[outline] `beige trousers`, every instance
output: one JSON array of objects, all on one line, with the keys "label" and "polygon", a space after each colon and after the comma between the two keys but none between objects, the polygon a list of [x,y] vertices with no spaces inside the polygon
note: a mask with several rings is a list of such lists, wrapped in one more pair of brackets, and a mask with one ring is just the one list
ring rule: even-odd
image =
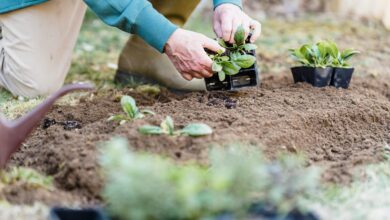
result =
[{"label": "beige trousers", "polygon": [[2,31],[2,37],[0,40],[0,86],[5,88],[15,95],[19,95],[27,97],[34,97],[40,95],[47,95],[59,89],[62,85],[69,69],[71,62],[72,53],[85,14],[86,6],[82,0],[52,0],[42,4],[24,9],[0,15],[0,24]]}]

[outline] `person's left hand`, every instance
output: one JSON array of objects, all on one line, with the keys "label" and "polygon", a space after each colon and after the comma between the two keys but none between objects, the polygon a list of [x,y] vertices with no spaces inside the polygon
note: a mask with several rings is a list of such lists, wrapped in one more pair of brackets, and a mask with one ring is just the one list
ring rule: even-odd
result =
[{"label": "person's left hand", "polygon": [[241,8],[233,4],[227,3],[218,6],[214,12],[213,22],[214,30],[218,37],[223,39],[227,42],[234,43],[234,34],[239,26],[242,25],[245,31],[246,36],[245,37],[246,39],[249,34],[252,30],[252,35],[250,41],[253,44],[261,34],[261,24],[257,21],[251,18],[241,10]]}]

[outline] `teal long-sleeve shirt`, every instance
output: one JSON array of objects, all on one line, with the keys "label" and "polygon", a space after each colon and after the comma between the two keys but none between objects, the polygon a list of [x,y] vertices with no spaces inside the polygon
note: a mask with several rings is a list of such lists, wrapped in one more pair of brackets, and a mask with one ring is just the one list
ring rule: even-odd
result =
[{"label": "teal long-sleeve shirt", "polygon": [[[107,24],[118,28],[129,33],[135,34],[141,37],[150,45],[162,53],[166,43],[177,27],[153,8],[150,2],[146,0],[84,0],[89,7],[97,14],[97,16]],[[42,3],[49,0],[0,0],[0,14]],[[215,7],[225,3],[230,3],[242,7],[241,0],[213,0],[214,6]]]}]

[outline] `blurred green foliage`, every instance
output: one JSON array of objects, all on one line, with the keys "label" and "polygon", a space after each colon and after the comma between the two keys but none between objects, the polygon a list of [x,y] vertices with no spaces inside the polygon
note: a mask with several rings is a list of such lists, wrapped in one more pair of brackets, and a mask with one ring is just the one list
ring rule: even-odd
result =
[{"label": "blurred green foliage", "polygon": [[228,212],[239,218],[245,216],[250,206],[257,202],[265,203],[275,208],[283,215],[295,208],[303,209],[300,201],[302,196],[316,189],[319,173],[316,168],[304,168],[302,158],[294,156],[286,156],[274,161],[266,161],[261,153],[253,148],[242,146],[232,146],[222,149],[213,149],[210,155],[210,167],[205,167],[193,164],[179,165],[168,159],[155,155],[135,153],[129,150],[127,142],[123,139],[113,139],[101,148],[100,162],[106,182],[103,194],[111,214],[125,220],[130,219],[204,219]]}]

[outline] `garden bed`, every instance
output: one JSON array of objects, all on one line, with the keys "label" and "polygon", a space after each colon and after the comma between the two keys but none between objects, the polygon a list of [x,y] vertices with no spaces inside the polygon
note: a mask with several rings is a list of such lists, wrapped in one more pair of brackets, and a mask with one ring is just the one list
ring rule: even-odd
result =
[{"label": "garden bed", "polygon": [[[40,201],[50,204],[89,203],[101,203],[99,194],[103,185],[103,181],[97,167],[97,144],[114,136],[122,136],[127,138],[134,149],[166,155],[180,162],[195,161],[206,163],[210,146],[234,143],[243,143],[259,146],[269,159],[282,152],[303,153],[308,156],[307,165],[319,165],[324,169],[323,182],[347,184],[351,181],[354,168],[360,165],[382,161],[384,143],[390,143],[390,79],[354,78],[350,90],[330,88],[314,88],[307,84],[293,84],[290,77],[276,77],[267,75],[262,79],[262,87],[237,92],[193,93],[177,95],[164,90],[159,95],[148,95],[129,90],[100,92],[89,97],[83,98],[77,106],[55,106],[47,118],[59,121],[77,121],[81,123],[82,129],[67,130],[61,125],[55,124],[45,129],[41,125],[25,143],[22,149],[14,155],[9,167],[17,165],[31,167],[54,177],[57,190],[48,191],[42,190],[26,189],[21,186],[6,186],[0,194],[12,203],[30,203]],[[159,124],[166,115],[172,116],[179,127],[192,122],[205,122],[214,129],[213,135],[199,138],[160,136],[145,136],[138,133],[137,128],[145,124]],[[120,126],[116,123],[107,121],[109,116],[122,112],[119,100],[123,94],[130,95],[136,99],[140,107],[150,109],[158,114],[153,117],[147,117]]]}]

